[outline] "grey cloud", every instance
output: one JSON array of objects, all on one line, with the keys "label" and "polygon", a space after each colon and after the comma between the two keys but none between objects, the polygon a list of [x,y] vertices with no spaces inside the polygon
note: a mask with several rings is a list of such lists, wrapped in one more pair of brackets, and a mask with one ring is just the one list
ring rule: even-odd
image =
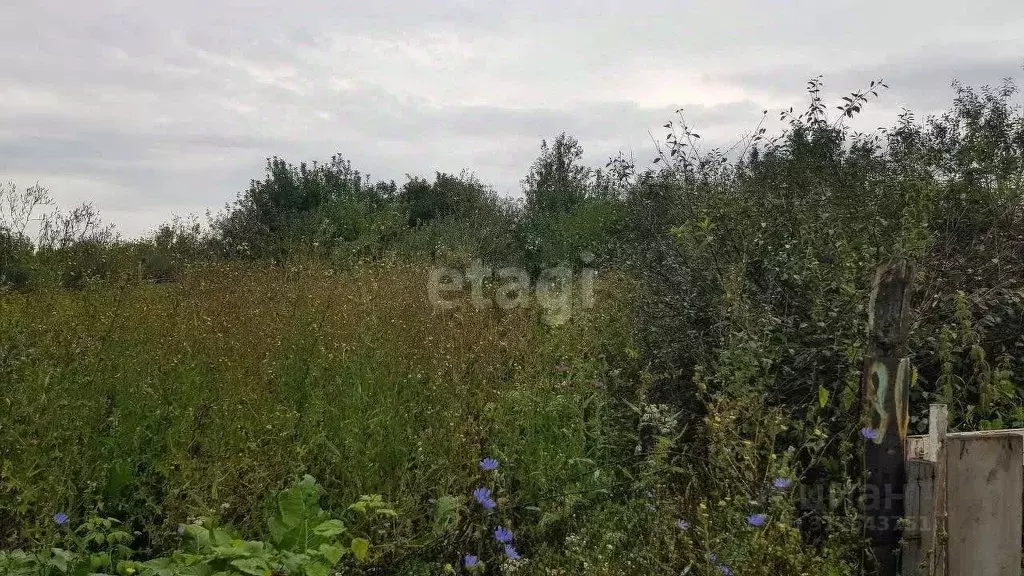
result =
[{"label": "grey cloud", "polygon": [[0,8],[0,178],[39,179],[68,201],[95,199],[100,208],[120,217],[123,230],[134,235],[178,210],[220,206],[261,174],[265,157],[276,154],[294,162],[323,159],[338,151],[375,177],[402,180],[405,175],[471,169],[504,193],[514,194],[541,141],[564,130],[578,136],[594,165],[623,149],[644,162],[654,155],[648,131],[658,138],[676,108],[684,107],[686,118],[709,142],[727,144],[758,123],[762,109],[801,104],[803,83],[810,76],[823,72],[830,95],[839,96],[881,75],[891,86],[870,121],[885,124],[902,104],[923,112],[943,108],[950,100],[949,82],[955,77],[976,85],[1019,73],[1024,54],[1024,4],[1011,0],[984,2],[866,0],[853,9],[846,2],[802,0],[775,5],[753,0],[623,2],[610,0],[498,3],[479,0],[351,2],[304,0],[285,6],[276,0],[188,0],[144,5],[128,0],[70,3],[63,0],[8,0]]},{"label": "grey cloud", "polygon": [[828,92],[837,97],[849,92],[866,88],[870,80],[882,78],[889,87],[889,91],[881,100],[881,105],[894,106],[898,102],[916,107],[921,111],[943,109],[950,104],[953,93],[950,87],[954,79],[968,86],[996,85],[1005,78],[1020,77],[1024,63],[1024,51],[1014,54],[986,54],[976,48],[957,52],[938,49],[916,56],[883,61],[869,66],[851,66],[815,71],[800,67],[774,67],[769,69],[733,75],[719,75],[716,79],[740,84],[778,94],[791,96],[800,94],[805,81],[821,72]]}]

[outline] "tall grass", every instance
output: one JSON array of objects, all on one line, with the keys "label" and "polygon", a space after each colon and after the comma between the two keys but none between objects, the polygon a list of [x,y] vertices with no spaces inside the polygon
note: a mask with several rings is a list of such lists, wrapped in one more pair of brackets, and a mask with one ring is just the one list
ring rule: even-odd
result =
[{"label": "tall grass", "polygon": [[342,507],[365,493],[380,493],[401,511],[395,533],[410,540],[428,525],[434,498],[470,492],[478,459],[491,454],[501,459],[518,501],[531,502],[566,487],[596,468],[610,453],[601,420],[606,391],[593,384],[606,370],[605,358],[626,348],[623,311],[610,291],[598,293],[598,306],[556,329],[537,322],[536,310],[436,310],[427,302],[425,265],[383,262],[339,274],[316,266],[285,268],[226,265],[193,270],[178,284],[99,287],[73,293],[60,291],[0,297],[0,547],[36,547],[47,543],[58,510],[80,518],[96,511],[125,520],[149,539],[139,547],[159,552],[173,545],[174,526],[194,516],[216,514],[251,533],[261,533],[266,498],[300,472],[314,475],[327,490],[325,506]]}]

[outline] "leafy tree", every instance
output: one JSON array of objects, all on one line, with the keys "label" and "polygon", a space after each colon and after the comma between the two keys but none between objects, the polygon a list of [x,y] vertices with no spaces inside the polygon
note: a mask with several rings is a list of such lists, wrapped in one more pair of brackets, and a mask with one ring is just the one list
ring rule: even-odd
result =
[{"label": "leafy tree", "polygon": [[417,177],[410,177],[408,182],[402,187],[401,198],[407,206],[409,215],[408,220],[410,226],[416,226],[434,220],[447,209],[442,199],[437,196],[433,185],[425,179]]},{"label": "leafy tree", "polygon": [[434,183],[419,177],[411,177],[401,190],[400,197],[407,207],[410,226],[417,226],[441,218],[449,217],[468,218],[475,214],[479,209],[492,202],[492,192],[471,173],[465,172],[458,175],[436,172]]},{"label": "leafy tree", "polygon": [[539,156],[532,165],[523,183],[527,204],[527,210],[533,213],[545,215],[566,213],[577,207],[587,196],[592,185],[593,171],[582,164],[583,148],[575,138],[563,132],[556,137],[549,147],[546,140],[542,142]]},{"label": "leafy tree", "polygon": [[269,256],[279,260],[297,246],[315,246],[322,250],[328,250],[343,242],[351,242],[376,229],[373,216],[380,212],[389,212],[396,199],[395,183],[381,182],[371,185],[369,177],[353,169],[350,162],[335,154],[328,163],[294,166],[277,157],[268,159],[264,179],[252,181],[248,189],[214,221],[213,226],[226,254],[262,257]]}]

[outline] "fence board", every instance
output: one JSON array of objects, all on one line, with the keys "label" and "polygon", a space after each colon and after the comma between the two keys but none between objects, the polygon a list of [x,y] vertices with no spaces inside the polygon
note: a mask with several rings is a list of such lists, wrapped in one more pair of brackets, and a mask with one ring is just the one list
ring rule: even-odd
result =
[{"label": "fence board", "polygon": [[916,460],[908,460],[906,467],[907,472],[906,503],[905,517],[908,523],[903,533],[904,547],[902,559],[902,574],[906,576],[915,576],[928,573],[927,560],[932,543],[934,518],[935,462]]},{"label": "fence board", "polygon": [[949,576],[1021,576],[1022,515],[1024,487],[1024,436],[1012,434],[973,435],[964,437],[956,435],[948,435],[946,454],[947,473],[948,572]]}]

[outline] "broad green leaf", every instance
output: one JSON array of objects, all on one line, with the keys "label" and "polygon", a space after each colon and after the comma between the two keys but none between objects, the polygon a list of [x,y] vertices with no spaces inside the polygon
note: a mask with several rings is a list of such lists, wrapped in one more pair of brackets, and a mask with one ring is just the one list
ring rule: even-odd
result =
[{"label": "broad green leaf", "polygon": [[299,525],[303,519],[305,512],[303,497],[301,490],[293,488],[285,491],[280,494],[278,498],[278,507],[281,521],[287,528],[293,528]]},{"label": "broad green leaf", "polygon": [[218,546],[211,548],[211,551],[220,558],[244,558],[253,555],[243,547],[229,546]]},{"label": "broad green leaf", "polygon": [[313,563],[315,564],[307,564],[303,566],[303,570],[306,576],[328,576],[329,572],[329,567],[319,564]]},{"label": "broad green leaf", "polygon": [[186,524],[183,533],[187,538],[194,540],[200,549],[204,549],[210,546],[211,540],[210,530],[202,526],[194,524]]},{"label": "broad green leaf", "polygon": [[356,538],[352,540],[351,547],[352,553],[359,562],[367,561],[370,543],[365,539],[361,538]]},{"label": "broad green leaf", "polygon": [[824,386],[819,386],[818,395],[818,399],[820,407],[823,408],[828,404],[829,396],[829,392]]},{"label": "broad green leaf", "polygon": [[68,568],[68,562],[73,559],[73,554],[63,550],[55,548],[51,549],[52,554],[53,554],[48,563],[50,565],[57,568],[60,572],[67,572]]},{"label": "broad green leaf", "polygon": [[113,544],[123,543],[127,543],[131,541],[132,537],[131,535],[124,531],[114,531],[107,535],[106,539],[108,543]]},{"label": "broad green leaf", "polygon": [[158,570],[170,568],[172,565],[172,558],[157,558],[144,563],[144,566],[151,569]]},{"label": "broad green leaf", "polygon": [[216,529],[212,531],[213,543],[217,546],[232,546],[232,539],[230,535],[225,531],[221,529]]},{"label": "broad green leaf", "polygon": [[338,563],[343,555],[344,550],[341,546],[324,544],[319,547],[319,552],[332,566]]},{"label": "broad green leaf", "polygon": [[243,573],[253,576],[269,576],[271,572],[269,566],[263,559],[257,558],[246,558],[232,561],[231,565]]},{"label": "broad green leaf", "polygon": [[272,540],[275,544],[280,545],[284,538],[288,529],[278,516],[276,515],[268,518],[268,527]]},{"label": "broad green leaf", "polygon": [[437,499],[435,509],[433,530],[435,534],[441,534],[452,526],[458,524],[460,515],[461,503],[458,498],[450,495],[446,495]]},{"label": "broad green leaf", "polygon": [[325,538],[331,538],[342,534],[345,530],[344,524],[341,521],[334,519],[323,522],[312,529],[316,535]]}]

